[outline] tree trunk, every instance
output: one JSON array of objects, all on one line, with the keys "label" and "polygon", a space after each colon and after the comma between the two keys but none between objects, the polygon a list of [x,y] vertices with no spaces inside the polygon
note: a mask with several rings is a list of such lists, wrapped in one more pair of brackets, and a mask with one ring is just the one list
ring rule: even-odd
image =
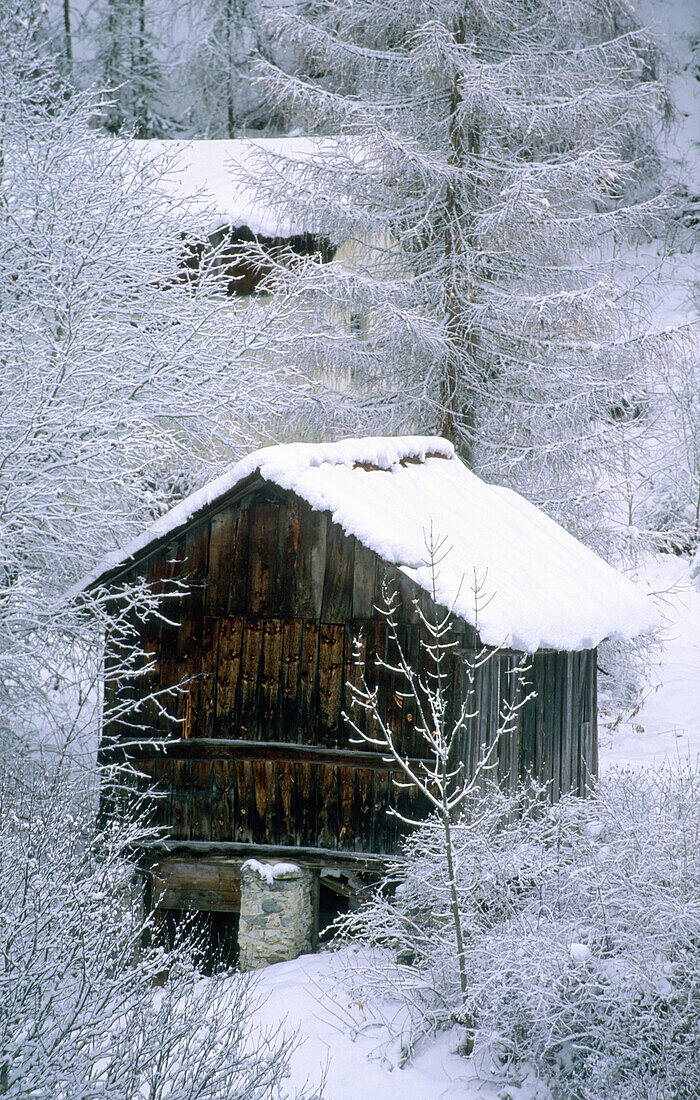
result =
[{"label": "tree trunk", "polygon": [[64,33],[64,49],[66,72],[68,76],[72,75],[73,67],[73,53],[70,10],[70,0],[63,0],[62,9]]},{"label": "tree trunk", "polygon": [[[451,181],[448,192],[445,249],[449,271],[445,305],[448,334],[453,351],[449,356],[442,379],[440,394],[440,433],[457,447],[461,457],[471,466],[473,462],[472,438],[475,425],[474,412],[474,396],[460,392],[458,372],[459,348],[468,353],[470,360],[475,361],[476,338],[472,328],[465,320],[463,310],[464,291],[461,286],[460,273],[464,267],[462,256],[465,246],[470,247],[469,212],[464,210],[462,195],[456,194],[454,185]],[[449,140],[450,146],[449,163],[457,170],[463,170],[466,159],[478,155],[480,149],[480,135],[478,127],[471,122],[465,127],[459,113],[463,101],[457,72],[452,79],[450,97]],[[464,17],[460,17],[453,32],[454,41],[462,46],[466,39],[466,26]],[[476,289],[473,285],[468,290],[468,297],[475,297]]]}]

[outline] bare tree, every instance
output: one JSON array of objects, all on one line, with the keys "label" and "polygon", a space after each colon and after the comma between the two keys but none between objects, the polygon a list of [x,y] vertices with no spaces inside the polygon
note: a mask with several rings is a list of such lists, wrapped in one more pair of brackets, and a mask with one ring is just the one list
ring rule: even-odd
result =
[{"label": "bare tree", "polygon": [[47,670],[58,665],[43,652],[39,634],[56,626],[55,599],[107,552],[121,546],[188,491],[258,445],[320,430],[328,419],[321,389],[270,352],[270,331],[277,307],[262,311],[253,303],[231,308],[213,272],[193,284],[184,276],[182,215],[153,186],[163,165],[129,145],[102,137],[91,124],[101,109],[102,98],[67,87],[34,22],[4,6],[0,15],[0,293],[0,524],[3,548],[0,581],[0,725],[21,723],[32,708],[19,703],[22,683],[45,695],[51,680]]},{"label": "bare tree", "polygon": [[[497,658],[500,650],[485,646],[465,656],[465,696],[456,708],[456,717],[450,718],[451,663],[456,645],[451,628],[451,613],[448,609],[430,619],[416,600],[415,608],[425,635],[420,643],[428,659],[429,671],[424,677],[413,668],[402,646],[397,621],[398,594],[385,589],[382,614],[387,623],[390,657],[376,657],[377,667],[399,675],[405,689],[399,693],[415,713],[415,730],[425,749],[426,759],[411,761],[399,749],[395,732],[379,709],[377,690],[368,683],[360,640],[355,641],[355,651],[360,670],[359,684],[351,684],[352,698],[351,707],[365,712],[370,722],[360,725],[350,713],[344,716],[359,739],[382,751],[402,771],[404,778],[395,785],[416,787],[433,813],[433,836],[437,835],[440,862],[444,864],[452,934],[454,938],[461,1002],[451,1015],[467,1027],[463,1052],[470,1054],[473,1046],[473,1024],[467,1005],[469,988],[454,829],[469,804],[497,764],[501,741],[509,738],[517,726],[520,710],[535,693],[527,691],[528,656],[524,656],[510,671],[516,687],[501,705],[498,727],[490,745],[483,745],[481,755],[472,774],[467,774],[460,750],[466,731],[479,714],[476,708],[476,678],[481,667]],[[437,580],[440,562],[450,550],[431,530],[426,536],[427,562],[432,578],[432,605],[437,609]],[[482,579],[474,577],[473,588],[475,629],[486,598]],[[406,825],[416,827],[425,824],[392,811]]]},{"label": "bare tree", "polygon": [[89,790],[92,776],[76,781],[65,761],[44,773],[29,765],[5,760],[0,769],[0,1092],[7,1098],[98,1100],[192,1100],[277,1100],[302,1095],[286,1085],[288,1062],[296,1040],[279,1030],[256,1028],[251,1018],[260,999],[245,975],[219,973],[203,983],[196,967],[197,943],[186,931],[170,950],[153,935],[152,919],[142,909],[134,852],[152,833],[138,808],[97,830]]}]

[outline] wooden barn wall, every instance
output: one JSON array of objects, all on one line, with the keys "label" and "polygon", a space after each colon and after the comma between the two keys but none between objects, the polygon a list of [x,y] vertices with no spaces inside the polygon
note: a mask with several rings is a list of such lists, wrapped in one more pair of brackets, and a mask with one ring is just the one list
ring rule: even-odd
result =
[{"label": "wooden barn wall", "polygon": [[[397,820],[384,812],[393,798],[391,772],[381,765],[367,767],[367,745],[357,745],[342,714],[352,706],[348,683],[358,681],[353,642],[359,637],[370,677],[375,677],[374,656],[387,653],[387,625],[375,606],[382,603],[382,581],[389,580],[400,589],[399,632],[406,656],[417,667],[421,659],[419,620],[411,601],[418,594],[427,612],[431,602],[401,574],[298,498],[264,487],[203,522],[149,560],[147,576],[152,585],[186,578],[187,596],[162,600],[165,619],[151,619],[142,629],[141,645],[154,666],[136,685],[142,695],[180,685],[172,694],[142,705],[134,723],[110,723],[110,738],[133,740],[140,724],[153,736],[192,742],[191,750],[178,760],[155,754],[138,765],[162,790],[157,815],[176,839],[288,844],[380,852],[393,850],[397,839]],[[533,771],[557,792],[584,789],[587,769],[595,770],[595,651],[575,653],[537,653],[528,674],[538,696],[525,706],[513,736],[501,740],[497,757],[498,779],[509,785]],[[497,735],[500,703],[513,696],[515,655],[502,652],[481,667],[472,689],[476,717],[464,732],[461,753],[468,774]],[[383,672],[376,680],[380,708],[394,731],[401,751],[412,757],[425,756],[409,700],[402,699],[403,682],[397,674]],[[453,706],[466,691],[462,660],[456,655],[452,662]],[[403,812],[424,812],[412,790],[401,794]],[[473,649],[475,642],[471,629],[459,622],[461,650]],[[212,751],[210,742],[241,741],[235,754]],[[307,761],[303,746],[325,750],[323,759]],[[255,754],[254,746],[286,744],[290,749]],[[363,767],[349,761],[348,750],[362,749]]]}]

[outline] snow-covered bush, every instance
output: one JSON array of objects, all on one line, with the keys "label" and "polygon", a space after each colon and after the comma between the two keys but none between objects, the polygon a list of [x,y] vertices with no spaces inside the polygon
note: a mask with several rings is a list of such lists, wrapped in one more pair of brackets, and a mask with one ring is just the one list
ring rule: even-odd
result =
[{"label": "snow-covered bush", "polygon": [[283,1100],[289,1052],[295,1043],[283,1034],[258,1032],[249,1023],[256,999],[254,988],[243,975],[219,975],[202,982],[193,964],[193,945],[184,937],[171,952],[143,946],[148,923],[139,906],[133,866],[123,853],[145,836],[140,820],[117,822],[101,831],[95,829],[88,784],[70,781],[66,767],[46,773],[19,763],[4,765],[0,779],[0,1092],[8,1098],[31,1097],[35,1100],[211,1100]]},{"label": "snow-covered bush", "polygon": [[[595,785],[588,799],[568,797],[553,805],[527,791],[512,797],[495,789],[473,800],[453,830],[469,985],[467,1002],[476,1030],[476,1050],[485,1074],[514,1082],[534,1065],[542,1083],[557,1100],[688,1098],[700,1095],[700,770],[679,766],[658,772],[617,772]],[[393,890],[386,883],[364,910],[350,918],[348,929],[382,951],[387,964],[362,978],[385,990],[388,974],[409,1005],[416,1036],[448,1025],[462,1004],[456,948],[451,930],[449,880],[440,824],[429,821],[407,841],[405,859],[392,867]]]}]

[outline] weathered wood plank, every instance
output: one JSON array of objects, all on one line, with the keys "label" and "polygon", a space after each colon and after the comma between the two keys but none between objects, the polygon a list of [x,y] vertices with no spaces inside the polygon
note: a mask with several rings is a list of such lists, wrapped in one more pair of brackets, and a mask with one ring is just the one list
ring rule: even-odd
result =
[{"label": "weathered wood plank", "polygon": [[542,740],[542,769],[540,777],[541,781],[546,785],[551,797],[552,786],[554,777],[553,756],[555,744],[554,739],[554,698],[553,665],[552,654],[546,652],[542,657],[542,715],[543,719]]},{"label": "weathered wood plank", "polygon": [[563,700],[563,681],[565,677],[565,654],[555,653],[550,656],[550,661],[552,668],[552,717],[551,751],[552,765],[552,797],[557,800],[561,791],[561,767]]},{"label": "weathered wood plank", "polygon": [[[514,790],[520,782],[522,746],[522,710],[518,710],[515,717],[510,742],[510,763],[511,789]],[[508,695],[509,705],[515,709],[520,705],[521,697],[517,669],[518,661],[511,655],[505,655],[504,659],[507,661],[508,671]]]},{"label": "weathered wood plank", "polygon": [[535,686],[537,693],[535,702],[536,708],[535,774],[538,781],[545,782],[546,758],[547,747],[546,740],[545,693],[546,667],[544,654],[536,653],[533,658],[533,673]]},{"label": "weathered wood plank", "polygon": [[338,796],[337,847],[355,849],[359,822],[356,810],[356,774],[354,769],[339,768],[338,773]]},{"label": "weathered wood plank", "polygon": [[275,613],[276,597],[279,569],[278,547],[280,522],[279,505],[269,501],[255,500],[248,511],[250,516],[248,574],[248,616],[267,618]]},{"label": "weathered wood plank", "polygon": [[240,702],[238,727],[241,736],[251,739],[259,739],[259,686],[263,640],[263,621],[247,619],[244,624],[239,697]]},{"label": "weathered wood plank", "polygon": [[174,839],[190,839],[191,833],[191,800],[192,762],[188,760],[173,760],[171,771],[171,831]]},{"label": "weathered wood plank", "polygon": [[[367,622],[350,622],[345,628],[342,695],[341,700],[342,711],[347,714],[362,731],[366,728],[366,716],[364,710],[353,703],[355,696],[354,689],[361,690],[361,667],[358,661],[363,662],[367,660]],[[347,722],[343,720],[343,736],[348,744],[358,736]],[[359,648],[355,649],[357,641]]]},{"label": "weathered wood plank", "polygon": [[[136,761],[164,758],[186,760],[262,760],[295,761],[372,769],[379,771],[396,771],[396,765],[383,757],[380,751],[350,747],[340,748],[284,742],[269,742],[234,739],[199,739],[175,740],[159,743],[136,743],[107,750],[107,761],[118,752],[128,759]],[[423,758],[410,758],[411,763],[417,766],[427,761]]]},{"label": "weathered wood plank", "polygon": [[374,602],[376,579],[376,569],[377,557],[375,553],[355,539],[353,557],[352,606],[350,618],[355,619],[371,619],[375,616]]},{"label": "weathered wood plank", "polygon": [[303,625],[299,619],[284,623],[282,648],[279,708],[280,721],[279,726],[281,740],[296,741],[301,734],[298,718],[300,683],[300,671]]},{"label": "weathered wood plank", "polygon": [[318,623],[313,620],[305,620],[303,627],[302,641],[300,658],[298,719],[299,739],[311,744],[315,741],[317,696],[319,629]]},{"label": "weathered wood plank", "polygon": [[153,864],[150,869],[152,905],[161,909],[194,910],[225,912],[240,912],[240,865],[224,859],[181,859],[170,857]]},{"label": "weathered wood plank", "polygon": [[348,537],[339,525],[328,520],[326,554],[321,615],[321,622],[326,623],[343,624],[352,616],[353,602],[354,558],[355,540]]},{"label": "weathered wood plank", "polygon": [[315,766],[314,771],[314,786],[318,793],[316,843],[321,847],[334,849],[338,847],[339,820],[339,778],[338,769]]},{"label": "weathered wood plank", "polygon": [[587,651],[583,650],[575,654],[574,709],[574,737],[576,749],[572,781],[576,792],[582,797],[585,793],[585,720],[584,716],[586,703],[587,671]]},{"label": "weathered wood plank", "polygon": [[[476,671],[475,684],[475,699],[478,716],[475,723],[476,739],[476,762],[478,766],[485,759],[489,749],[489,731],[488,710],[490,694],[491,662],[481,663]],[[482,786],[485,781],[486,776],[482,776]]]},{"label": "weathered wood plank", "polygon": [[279,555],[280,583],[278,593],[278,616],[284,620],[290,620],[295,618],[297,603],[297,586],[301,525],[300,500],[293,494],[289,494],[284,504],[280,506],[279,521],[280,526],[279,537]]},{"label": "weathered wood plank", "polygon": [[[536,770],[537,736],[537,700],[533,697],[520,710],[520,751],[519,772],[522,783],[526,783]],[[524,695],[528,695],[532,690],[536,690],[535,670],[533,660],[526,675],[526,682],[523,689]]]},{"label": "weathered wood plank", "polygon": [[252,842],[256,834],[256,819],[253,795],[253,777],[252,762],[245,760],[237,760],[235,766],[237,811],[234,818],[235,822],[235,840],[239,841]]},{"label": "weathered wood plank", "polygon": [[199,707],[193,731],[193,737],[213,737],[215,727],[218,651],[218,619],[206,615],[203,620],[202,629],[201,661],[200,676]]},{"label": "weathered wood plank", "polygon": [[[386,658],[387,650],[387,629],[385,620],[378,620],[367,624],[366,633],[365,668],[365,675],[368,688],[376,692],[377,710],[380,715],[385,714],[390,704],[391,696],[391,674],[382,667],[382,661]],[[372,736],[376,736],[378,732],[376,721],[368,712],[365,723],[365,732]]]},{"label": "weathered wood plank", "polygon": [[233,617],[246,617],[248,608],[249,539],[250,535],[250,515],[252,498],[248,496],[241,501],[237,508],[235,540],[230,577],[230,585],[228,597],[228,616]]},{"label": "weathered wood plank", "polygon": [[319,630],[318,671],[318,708],[317,741],[324,744],[337,746],[340,741],[347,744],[347,735],[341,725],[341,707],[344,665],[344,626],[327,623],[322,623]]},{"label": "weathered wood plank", "polygon": [[191,807],[191,818],[190,835],[192,839],[211,840],[212,786],[212,763],[208,761],[193,761],[192,766]]},{"label": "weathered wood plank", "polygon": [[154,771],[155,783],[155,797],[153,801],[153,824],[158,827],[170,827],[173,818],[172,803],[171,805],[173,783],[172,770],[172,764],[169,759],[156,758]]},{"label": "weathered wood plank", "polygon": [[291,859],[304,865],[317,867],[330,866],[379,869],[386,863],[386,854],[379,852],[366,852],[361,854],[354,852],[323,849],[313,846],[301,846],[264,845],[239,841],[229,842],[209,842],[162,840],[139,846],[137,850],[143,852],[145,857],[190,853],[196,856],[220,856],[233,859],[243,859],[254,857],[261,859]]},{"label": "weathered wood plank", "polygon": [[217,737],[231,737],[237,733],[238,719],[238,698],[243,642],[243,618],[224,618],[219,621],[216,681],[216,698],[214,732]]},{"label": "weathered wood plank", "polygon": [[[373,617],[383,623],[384,621],[381,611],[386,609],[387,599],[391,599],[391,593],[395,590],[397,581],[395,568],[377,556],[375,574],[375,589],[373,603],[375,609]],[[404,612],[403,605],[400,605],[402,616]]]},{"label": "weathered wood plank", "polygon": [[235,769],[231,761],[217,759],[212,762],[211,826],[211,840],[233,840],[236,807],[235,794]]},{"label": "weathered wood plank", "polygon": [[256,760],[252,762],[254,799],[258,827],[255,833],[256,838],[265,843],[274,842],[273,830],[275,785],[274,776],[274,765],[268,760]]},{"label": "weathered wood plank", "polygon": [[569,652],[564,655],[564,663],[562,721],[561,783],[562,793],[567,793],[578,787],[578,758],[579,754],[578,739],[575,735],[576,729],[574,722],[574,664],[577,659],[577,654]]},{"label": "weathered wood plank", "polygon": [[278,799],[279,803],[280,817],[276,831],[280,844],[295,844],[295,825],[297,814],[296,799],[295,767],[292,762],[279,762],[277,767]]},{"label": "weathered wood plank", "polygon": [[296,841],[297,845],[317,844],[317,822],[316,818],[317,800],[317,789],[314,781],[315,777],[315,766],[310,763],[295,763],[296,801],[297,814],[296,821]]},{"label": "weathered wood plank", "polygon": [[205,523],[188,532],[185,545],[185,560],[183,573],[189,590],[182,601],[181,624],[179,635],[179,675],[183,688],[178,716],[183,723],[183,737],[194,736],[199,703],[203,624],[209,536],[209,524]]},{"label": "weathered wood plank", "polygon": [[300,505],[300,528],[298,545],[295,618],[320,619],[326,563],[326,547],[328,518],[326,513],[314,512],[305,502]]},{"label": "weathered wood plank", "polygon": [[373,771],[363,768],[356,771],[356,788],[357,792],[356,815],[358,830],[355,840],[355,850],[372,851],[374,842],[373,783]]},{"label": "weathered wood plank", "polygon": [[[179,637],[182,612],[182,601],[178,595],[174,595],[172,593],[161,600],[160,605],[163,616],[160,633],[160,656],[159,701],[163,709],[159,721],[159,731],[168,736],[180,736],[181,728],[177,721],[180,708],[180,693],[174,689],[180,680],[179,657]],[[170,581],[179,581],[184,566],[185,544],[183,540],[175,545],[169,545],[165,550],[164,579],[166,590]]]},{"label": "weathered wood plank", "polygon": [[154,736],[161,732],[161,712],[156,698],[159,692],[161,671],[160,667],[161,651],[160,622],[156,619],[149,619],[143,626],[140,644],[142,655],[142,667],[134,685],[136,694],[140,700],[133,717],[133,723],[147,735]]},{"label": "weathered wood plank", "polygon": [[284,632],[284,623],[278,619],[269,619],[264,624],[260,679],[260,711],[259,715],[260,737],[267,740],[278,739],[281,724],[280,703],[280,694]]},{"label": "weathered wood plank", "polygon": [[228,616],[229,596],[236,538],[236,531],[238,518],[237,509],[233,506],[213,516],[211,521],[208,570],[205,606],[205,615],[217,617]]}]

